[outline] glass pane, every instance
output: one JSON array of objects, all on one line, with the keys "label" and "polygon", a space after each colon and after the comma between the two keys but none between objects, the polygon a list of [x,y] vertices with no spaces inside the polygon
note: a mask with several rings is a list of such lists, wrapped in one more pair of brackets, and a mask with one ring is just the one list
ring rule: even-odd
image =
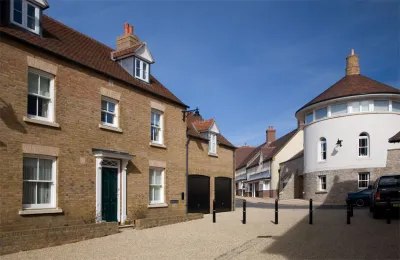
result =
[{"label": "glass pane", "polygon": [[25,204],[36,204],[36,183],[34,182],[23,182],[23,196],[22,203]]},{"label": "glass pane", "polygon": [[375,100],[374,103],[374,111],[389,111],[389,101],[385,100]]},{"label": "glass pane", "polygon": [[108,111],[114,113],[115,111],[115,104],[111,102],[108,102]]},{"label": "glass pane", "polygon": [[27,19],[27,27],[33,30],[35,30],[35,18],[28,16]]},{"label": "glass pane", "polygon": [[360,153],[358,154],[361,156],[367,156],[368,155],[367,148],[359,148]]},{"label": "glass pane", "polygon": [[153,187],[154,191],[154,201],[160,201],[161,199],[161,188],[159,187]]},{"label": "glass pane", "polygon": [[35,7],[32,7],[34,6],[28,4],[27,7],[27,15],[33,17],[35,17]]},{"label": "glass pane", "polygon": [[110,124],[114,124],[114,115],[110,114],[106,114],[106,122]]},{"label": "glass pane", "polygon": [[341,104],[338,104],[331,106],[331,115],[333,116],[347,113],[347,104],[345,103]]},{"label": "glass pane", "polygon": [[102,100],[101,103],[101,109],[105,111],[107,111],[107,101]]},{"label": "glass pane", "polygon": [[140,77],[140,69],[138,68],[136,68],[136,76],[139,77]]},{"label": "glass pane", "polygon": [[161,171],[155,171],[155,180],[154,184],[161,185],[162,185],[162,175]]},{"label": "glass pane", "polygon": [[312,112],[306,115],[306,117],[305,122],[308,123],[312,122],[313,120],[313,112]]},{"label": "glass pane", "polygon": [[37,183],[37,204],[45,204],[50,203],[51,190],[50,186],[52,185],[49,183]]},{"label": "glass pane", "polygon": [[32,96],[28,95],[28,99],[27,114],[32,115],[37,115],[37,98],[36,96]]},{"label": "glass pane", "polygon": [[154,201],[154,188],[150,186],[149,189],[149,199],[150,201]]},{"label": "glass pane", "polygon": [[38,88],[39,76],[35,74],[31,73],[28,73],[28,91],[29,93],[38,94]]},{"label": "glass pane", "polygon": [[37,180],[37,159],[35,158],[24,158],[23,161],[23,180]]},{"label": "glass pane", "polygon": [[151,125],[155,125],[155,113],[153,112],[151,112]]},{"label": "glass pane", "polygon": [[14,10],[18,10],[18,11],[22,12],[22,0],[14,0]]},{"label": "glass pane", "polygon": [[52,180],[52,165],[53,161],[48,159],[39,159],[39,180],[43,180],[50,181]]},{"label": "glass pane", "polygon": [[147,64],[145,63],[143,63],[143,79],[147,79]]},{"label": "glass pane", "polygon": [[361,112],[368,112],[369,110],[369,101],[362,101],[361,104]]},{"label": "glass pane", "polygon": [[106,122],[106,118],[105,120],[106,117],[106,113],[105,112],[101,112],[101,122]]},{"label": "glass pane", "polygon": [[22,13],[18,11],[14,10],[13,14],[13,18],[14,22],[21,24],[22,24]]},{"label": "glass pane", "polygon": [[316,115],[316,120],[321,119],[327,117],[327,107],[326,107],[319,109],[315,111]]},{"label": "glass pane", "polygon": [[358,102],[353,102],[352,105],[352,112],[355,113],[360,112],[360,103]]},{"label": "glass pane", "polygon": [[392,104],[392,111],[395,112],[400,112],[400,102],[397,102],[393,101]]},{"label": "glass pane", "polygon": [[50,97],[50,79],[44,77],[40,77],[40,92],[39,94],[46,97]]},{"label": "glass pane", "polygon": [[140,70],[140,60],[138,59],[136,59],[136,68],[139,68]]},{"label": "glass pane", "polygon": [[48,110],[49,100],[41,98],[38,97],[38,114],[36,115],[43,117],[48,117]]}]

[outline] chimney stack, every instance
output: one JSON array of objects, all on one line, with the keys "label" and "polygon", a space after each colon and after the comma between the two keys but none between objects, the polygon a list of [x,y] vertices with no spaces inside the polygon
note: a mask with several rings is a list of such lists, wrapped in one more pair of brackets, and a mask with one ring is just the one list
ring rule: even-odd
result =
[{"label": "chimney stack", "polygon": [[276,140],[276,131],[273,126],[268,126],[268,129],[266,131],[266,141],[267,145],[268,145]]},{"label": "chimney stack", "polygon": [[118,51],[132,47],[139,43],[139,39],[135,34],[134,36],[134,31],[133,26],[132,26],[125,22],[124,25],[124,35],[118,37],[117,40],[116,46]]},{"label": "chimney stack", "polygon": [[353,50],[352,48],[351,53],[346,59],[346,75],[359,75],[360,73],[359,59],[357,54],[354,53],[354,48]]}]

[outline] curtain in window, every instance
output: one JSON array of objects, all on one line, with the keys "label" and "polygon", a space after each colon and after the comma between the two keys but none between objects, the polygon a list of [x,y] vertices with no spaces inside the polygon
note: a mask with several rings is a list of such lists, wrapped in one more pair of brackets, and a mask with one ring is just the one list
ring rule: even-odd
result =
[{"label": "curtain in window", "polygon": [[51,196],[52,174],[52,169],[53,161],[48,159],[24,158],[23,165],[23,204],[47,204],[51,203]]},{"label": "curtain in window", "polygon": [[161,202],[162,200],[162,189],[163,185],[162,174],[162,170],[157,169],[150,169],[150,191],[149,189],[150,195],[150,202]]}]

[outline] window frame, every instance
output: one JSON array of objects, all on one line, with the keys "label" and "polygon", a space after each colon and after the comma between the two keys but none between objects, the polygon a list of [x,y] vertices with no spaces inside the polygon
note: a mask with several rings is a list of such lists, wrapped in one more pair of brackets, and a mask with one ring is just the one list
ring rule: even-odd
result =
[{"label": "window frame", "polygon": [[[321,191],[325,191],[323,192],[327,191],[327,180],[326,175],[319,175],[318,178],[318,190]],[[325,184],[325,188],[323,188],[323,184]]]},{"label": "window frame", "polygon": [[[147,62],[137,57],[135,57],[134,62],[134,72],[135,78],[137,78],[148,83],[149,81],[149,74],[150,64]],[[137,61],[139,61],[140,66],[141,67],[137,68]],[[144,65],[145,63],[146,65],[147,70],[145,70],[143,69]],[[137,75],[137,70],[138,68],[139,69],[139,75]],[[143,77],[144,73],[143,72],[145,71],[146,78]]]},{"label": "window frame", "polygon": [[[10,3],[10,22],[25,29],[36,34],[40,34],[41,13],[41,8],[36,5],[26,0],[21,0],[22,4],[22,22],[21,24],[15,21],[14,20],[14,4],[16,0],[11,0]],[[29,5],[35,8],[35,29],[33,29],[29,28],[27,23],[28,17],[28,5]]]},{"label": "window frame", "polygon": [[[164,144],[164,140],[163,136],[164,130],[164,114],[162,111],[154,109],[151,109],[151,114],[150,123],[151,127],[150,128],[150,139],[151,143],[156,144],[160,144],[160,145]],[[158,127],[155,125],[153,126],[152,121],[153,113],[161,115],[160,116],[160,126]],[[152,139],[152,135],[153,127],[158,129],[159,139],[158,143],[157,141]]]},{"label": "window frame", "polygon": [[[319,152],[318,161],[321,162],[326,162],[327,158],[327,141],[325,137],[321,137],[319,140]],[[325,150],[323,150],[323,144],[325,144]],[[324,156],[323,156],[325,153],[325,159],[323,158]]]},{"label": "window frame", "polygon": [[[370,183],[370,172],[362,172],[358,173],[358,189],[364,189],[368,188],[368,187]],[[359,178],[363,175],[366,175],[367,177],[367,179],[366,180],[362,180]],[[366,182],[366,186],[364,187],[365,186],[361,187],[360,184],[362,182]]]},{"label": "window frame", "polygon": [[[42,204],[23,204],[23,196],[22,199],[22,209],[43,209],[56,208],[57,194],[57,158],[51,156],[41,155],[25,154],[23,157],[23,161],[25,158],[36,159],[38,164],[40,159],[52,160],[52,181],[29,180],[24,180],[23,171],[22,169],[22,182],[49,183],[51,183],[50,192],[51,192],[50,199],[50,203]],[[24,188],[22,186],[22,197],[24,193]],[[24,167],[24,161],[23,163],[23,169]],[[37,190],[36,192],[36,197],[37,195]]]},{"label": "window frame", "polygon": [[[165,204],[165,193],[164,195],[165,188],[165,168],[154,167],[150,167],[149,170],[149,205]],[[160,200],[151,200],[151,190],[152,186],[159,186],[160,188]],[[152,184],[152,170],[153,172],[157,171],[161,171],[161,184]],[[154,194],[153,197],[154,199]]]},{"label": "window frame", "polygon": [[[107,103],[107,110],[103,110],[103,109],[100,102],[100,121],[101,125],[117,128],[119,127],[119,101],[102,95],[101,98],[101,102],[104,101],[108,102]],[[106,114],[110,114],[114,115],[114,119],[113,124],[105,122],[103,122],[101,116],[102,112],[105,112]],[[114,105],[114,113],[108,111],[108,103],[113,103]]]},{"label": "window frame", "polygon": [[[367,132],[363,132],[359,134],[358,139],[358,157],[361,158],[366,158],[370,156],[370,137],[368,133]],[[363,139],[367,140],[367,145],[361,147],[360,144],[360,140]],[[361,155],[361,149],[365,149],[366,147],[367,155]]]},{"label": "window frame", "polygon": [[208,149],[208,153],[212,155],[217,155],[217,134],[213,132],[209,132],[208,135],[209,140]]},{"label": "window frame", "polygon": [[[313,122],[314,120],[314,111],[310,111],[312,112],[306,114],[305,117],[305,124],[308,124]],[[307,121],[307,119],[310,115],[311,117],[311,121]]]},{"label": "window frame", "polygon": [[[390,106],[391,108],[390,112],[399,113],[400,113],[400,101],[394,101],[394,100],[390,102]],[[396,106],[398,106],[398,108],[394,108]],[[394,111],[394,109],[398,110],[396,111]],[[395,104],[397,105],[394,105]]]},{"label": "window frame", "polygon": [[[55,114],[55,91],[54,86],[55,76],[49,73],[33,68],[29,67],[28,70],[28,77],[29,79],[29,73],[36,74],[39,78],[38,86],[38,90],[39,92],[40,84],[40,77],[42,77],[50,80],[49,87],[49,92],[50,96],[48,97],[43,96],[39,94],[31,93],[30,95],[29,90],[29,81],[28,79],[27,85],[27,99],[29,95],[38,97],[40,98],[49,100],[48,109],[48,117],[44,117],[36,115],[28,114],[28,110],[26,113],[27,117],[33,119],[35,119],[48,122],[54,122]],[[27,101],[27,109],[28,107],[28,99]]]},{"label": "window frame", "polygon": [[[328,118],[328,106],[324,106],[326,107],[322,107],[320,108],[315,110],[315,121],[325,119],[323,118]],[[318,111],[323,111],[321,110],[326,110],[326,112],[325,116],[324,116],[320,118],[319,119],[317,115]]]}]

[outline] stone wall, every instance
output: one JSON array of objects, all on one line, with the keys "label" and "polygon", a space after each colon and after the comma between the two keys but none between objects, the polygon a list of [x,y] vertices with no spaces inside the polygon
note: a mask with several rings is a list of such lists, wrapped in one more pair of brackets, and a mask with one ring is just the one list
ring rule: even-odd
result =
[{"label": "stone wall", "polygon": [[115,223],[103,223],[79,225],[69,226],[38,229],[20,231],[6,232],[0,232],[0,255],[8,254],[18,252],[65,244],[114,234],[118,233],[118,224],[114,222]]},{"label": "stone wall", "polygon": [[[279,198],[285,200],[283,199],[288,199],[301,198],[301,192],[302,194],[301,188],[302,184],[300,183],[300,179],[299,175],[303,173],[304,167],[304,159],[305,158],[301,157],[294,160],[288,161],[280,164],[280,187]],[[285,187],[282,186],[286,183]]]},{"label": "stone wall", "polygon": [[172,224],[188,221],[199,219],[203,218],[203,214],[199,213],[194,213],[192,214],[184,215],[160,217],[140,219],[135,220],[135,229],[143,229]]},{"label": "stone wall", "polygon": [[[358,177],[359,173],[368,172],[370,173],[370,184],[372,185],[378,177],[387,174],[393,174],[395,173],[400,174],[400,149],[388,150],[387,166],[382,168],[367,168],[349,169],[315,172],[304,174],[304,198],[307,199],[311,198],[315,201],[323,202],[327,204],[345,204],[345,200],[349,192],[354,192],[358,191]],[[326,191],[322,192],[318,190],[318,175],[326,175],[327,188]]]}]

